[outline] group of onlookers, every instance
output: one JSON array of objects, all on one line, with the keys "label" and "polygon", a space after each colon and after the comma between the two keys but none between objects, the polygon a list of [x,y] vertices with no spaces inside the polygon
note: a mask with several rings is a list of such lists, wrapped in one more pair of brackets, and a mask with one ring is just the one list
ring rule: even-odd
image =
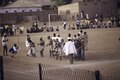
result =
[{"label": "group of onlookers", "polygon": [[109,20],[103,20],[103,18],[97,18],[97,17],[93,19],[88,19],[84,18],[86,19],[80,19],[82,20],[78,19],[75,21],[77,22],[72,25],[67,24],[66,20],[63,21],[63,28],[64,30],[68,29],[69,30],[73,30],[78,29],[76,30],[81,29],[90,29],[103,28],[107,28],[120,27],[120,18],[118,17],[111,17],[107,19]]},{"label": "group of onlookers", "polygon": [[2,37],[5,33],[7,36],[12,36],[17,34],[18,33],[22,34],[24,31],[24,26],[20,27],[19,27],[14,24],[1,24],[0,27],[0,33]]},{"label": "group of onlookers", "polygon": [[7,36],[8,35],[12,36],[16,34],[16,30],[17,28],[15,24],[1,24],[0,27],[1,27],[1,31],[0,32],[1,32],[1,36],[4,35],[5,32]]},{"label": "group of onlookers", "polygon": [[26,33],[33,33],[44,32],[48,32],[59,31],[58,25],[57,28],[50,27],[46,27],[46,23],[44,23],[44,25],[40,27],[39,27],[37,22],[33,22],[32,28],[31,26],[29,30],[29,28],[26,29]]}]

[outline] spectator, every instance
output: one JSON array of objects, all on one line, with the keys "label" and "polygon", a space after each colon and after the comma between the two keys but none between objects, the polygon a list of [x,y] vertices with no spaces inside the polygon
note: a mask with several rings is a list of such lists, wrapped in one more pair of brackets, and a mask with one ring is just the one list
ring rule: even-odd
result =
[{"label": "spectator", "polygon": [[5,32],[2,38],[2,42],[3,50],[3,56],[8,56],[7,51],[8,53],[7,43],[8,39],[6,39],[6,35],[7,36]]},{"label": "spectator", "polygon": [[17,44],[14,44],[13,47],[10,48],[9,51],[11,55],[11,57],[14,57],[17,53],[18,48]]},{"label": "spectator", "polygon": [[67,26],[66,20],[64,20],[63,24],[63,28],[65,31],[66,28],[66,24]]}]

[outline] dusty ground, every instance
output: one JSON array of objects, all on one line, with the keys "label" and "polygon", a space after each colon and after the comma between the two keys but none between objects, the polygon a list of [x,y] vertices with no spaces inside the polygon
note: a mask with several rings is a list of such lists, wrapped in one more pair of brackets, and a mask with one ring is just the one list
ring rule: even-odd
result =
[{"label": "dusty ground", "polygon": [[[61,66],[65,67],[80,68],[78,69],[92,70],[92,71],[96,70],[100,70],[101,74],[105,75],[109,75],[120,76],[120,43],[118,39],[119,39],[120,35],[120,28],[114,28],[110,29],[94,29],[84,30],[88,32],[89,38],[88,49],[86,52],[86,61],[74,61],[76,62],[72,65],[69,64],[67,59],[61,60],[62,61],[58,60],[52,59],[49,58],[48,47],[45,47],[45,52],[44,50],[45,57],[43,58],[40,57],[39,52],[37,52],[37,58],[28,57],[26,56],[27,50],[25,46],[25,44],[26,34],[18,35],[19,36],[8,37],[9,41],[8,42],[8,46],[9,48],[15,43],[19,44],[19,49],[18,53],[15,58],[11,58],[10,56],[4,57],[4,66],[5,80],[38,80],[38,63],[48,64]],[[52,32],[46,33],[48,32],[44,32],[42,33],[38,33],[30,34],[32,40],[36,43],[40,42],[39,41],[39,38],[42,37],[45,41],[47,44],[47,36],[50,35],[52,36],[53,33]],[[66,41],[67,35],[68,33],[72,33],[72,35],[78,33],[78,30],[65,31],[61,29],[59,33]],[[0,55],[4,55],[2,53],[2,48],[0,45],[0,51],[1,51]],[[36,45],[36,49],[39,50],[39,46]],[[58,33],[57,31],[56,33]],[[1,41],[1,37],[0,40]],[[1,43],[0,44],[1,46]]]}]

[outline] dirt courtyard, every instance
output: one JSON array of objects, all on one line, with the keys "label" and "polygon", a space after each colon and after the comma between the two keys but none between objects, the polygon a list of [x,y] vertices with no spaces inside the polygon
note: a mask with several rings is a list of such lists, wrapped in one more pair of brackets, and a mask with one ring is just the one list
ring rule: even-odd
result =
[{"label": "dirt courtyard", "polygon": [[[9,37],[11,36],[6,37],[9,39],[8,44],[8,48],[9,48],[15,43],[19,44],[19,48],[18,53],[15,58],[11,58],[10,56],[4,57],[4,66],[5,80],[39,80],[34,76],[30,79],[27,77],[32,76],[28,73],[33,72],[38,73],[38,67],[37,69],[38,63],[46,64],[55,65],[66,67],[83,69],[88,70],[100,70],[101,74],[105,75],[109,75],[120,76],[120,44],[119,40],[120,34],[120,28],[108,28],[106,29],[87,29],[83,31],[87,31],[88,35],[88,49],[85,54],[86,58],[86,60],[84,61],[75,61],[74,64],[71,65],[69,64],[67,59],[59,60],[51,59],[49,58],[48,47],[45,47],[44,53],[45,57],[43,58],[40,57],[39,52],[39,47],[40,46],[36,45],[37,52],[36,50],[37,57],[35,58],[26,56],[27,50],[28,49],[25,46],[26,35],[28,34],[23,34],[15,36]],[[48,35],[52,36],[53,32],[45,32],[41,33],[36,33],[30,34],[31,38],[35,43],[35,44],[39,43],[40,36],[41,38],[42,36],[44,41],[45,40],[46,45],[47,43],[47,37]],[[71,33],[73,37],[73,35],[78,33],[80,31],[76,30],[62,30],[62,28],[59,32],[55,32],[55,33],[60,34],[63,39],[67,40],[67,37],[68,33]],[[0,55],[2,56],[2,45],[0,42],[0,51],[1,51]],[[24,75],[24,78],[20,79],[19,78],[23,77]],[[37,75],[36,75],[37,77],[39,76]],[[0,40],[1,42],[1,37]],[[19,75],[20,74],[22,75]]]}]

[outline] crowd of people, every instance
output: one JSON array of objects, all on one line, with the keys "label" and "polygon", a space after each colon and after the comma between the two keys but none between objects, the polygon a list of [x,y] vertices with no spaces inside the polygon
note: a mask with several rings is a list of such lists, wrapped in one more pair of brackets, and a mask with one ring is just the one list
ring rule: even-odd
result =
[{"label": "crowd of people", "polygon": [[[83,32],[82,29],[76,36],[75,34],[72,38],[71,34],[68,34],[68,37],[66,43],[64,40],[60,35],[61,34],[56,34],[54,33],[52,37],[50,36],[46,37],[48,38],[48,42],[46,45],[45,42],[41,36],[40,41],[40,42],[36,44],[40,46],[39,51],[39,52],[42,58],[43,56],[44,58],[44,48],[48,46],[49,48],[49,54],[50,58],[55,58],[56,60],[60,59],[61,61],[63,56],[68,56],[68,58],[71,64],[73,64],[73,59],[78,60],[83,60],[84,62],[85,58],[85,50],[89,49],[88,48],[88,36],[87,32]],[[28,50],[27,56],[37,57],[36,56],[36,51],[35,44],[31,39],[29,35],[27,35],[27,38],[25,42],[26,46]]]},{"label": "crowd of people", "polygon": [[[66,43],[65,41],[60,34],[55,34],[54,32],[53,36],[48,36],[48,42],[50,43],[45,44],[45,42],[43,38],[41,36],[39,43],[36,43],[31,40],[30,35],[27,35],[27,40],[26,38],[25,44],[28,50],[27,54],[25,55],[29,56],[36,57],[36,44],[40,47],[39,50],[40,56],[43,57],[44,57],[44,49],[45,47],[49,47],[49,52],[50,58],[55,58],[56,60],[60,59],[61,60],[63,56],[67,55],[70,63],[71,64],[73,64],[74,59],[77,60],[85,60],[85,50],[89,49],[88,48],[88,36],[87,32],[85,32],[81,29],[94,28],[112,28],[117,22],[116,18],[110,18],[107,23],[103,23],[103,21],[100,17],[100,19],[95,18],[94,20],[82,19],[84,20],[78,20],[76,21],[76,25],[73,24],[72,27],[70,24],[67,28],[67,23],[64,19],[63,25],[63,29],[66,30],[66,29],[71,30],[80,30],[79,33],[75,34],[72,38],[71,34],[68,34],[68,37]],[[11,36],[16,34],[16,32],[17,28],[15,24],[11,25],[4,25],[3,30],[2,32],[1,30],[2,40],[3,52],[3,56],[8,56],[8,51],[10,52],[11,57],[14,57],[17,52],[18,48],[19,49],[16,43],[8,50],[7,44],[8,40],[9,41],[6,37],[7,35],[11,35]],[[56,29],[55,29],[52,27],[47,27],[45,23],[44,26],[39,28],[37,22],[33,22],[32,26],[29,30],[28,27],[26,31],[28,33],[34,33],[47,31],[46,32],[60,31],[58,25]],[[22,29],[20,29],[22,34],[23,27]]]},{"label": "crowd of people", "polygon": [[37,22],[33,22],[32,27],[31,26],[29,30],[29,28],[26,29],[26,33],[33,33],[44,32],[48,32],[59,31],[59,27],[57,25],[57,28],[50,27],[46,27],[46,23],[44,23],[44,25],[40,27],[39,27]]},{"label": "crowd of people", "polygon": [[0,27],[0,33],[2,37],[5,33],[7,36],[13,36],[17,34],[15,33],[19,32],[21,35],[23,33],[24,29],[24,27],[18,27],[14,24],[1,24]]},{"label": "crowd of people", "polygon": [[79,19],[79,18],[75,21],[77,22],[72,25],[67,25],[67,23],[65,19],[63,22],[63,28],[64,30],[68,29],[69,30],[73,30],[78,29],[76,30],[83,29],[90,29],[103,28],[107,28],[120,27],[120,19],[117,17],[111,17],[107,19],[109,20],[104,21],[102,17],[97,17],[93,19],[89,19],[83,18],[85,19]]}]

